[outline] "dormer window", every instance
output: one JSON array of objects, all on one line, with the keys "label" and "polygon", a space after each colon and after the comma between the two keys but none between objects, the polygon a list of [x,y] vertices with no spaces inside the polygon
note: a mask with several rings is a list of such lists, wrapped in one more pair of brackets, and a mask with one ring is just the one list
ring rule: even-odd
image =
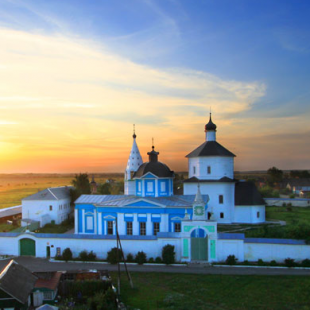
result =
[{"label": "dormer window", "polygon": [[207,169],[207,174],[211,174],[211,166],[208,166]]}]

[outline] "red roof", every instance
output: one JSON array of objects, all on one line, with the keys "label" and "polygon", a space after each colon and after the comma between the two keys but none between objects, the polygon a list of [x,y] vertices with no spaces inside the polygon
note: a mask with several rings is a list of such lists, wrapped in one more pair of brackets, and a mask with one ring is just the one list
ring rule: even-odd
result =
[{"label": "red roof", "polygon": [[35,284],[35,288],[44,288],[52,290],[56,290],[58,286],[62,273],[63,272],[56,272],[51,279],[38,279]]}]

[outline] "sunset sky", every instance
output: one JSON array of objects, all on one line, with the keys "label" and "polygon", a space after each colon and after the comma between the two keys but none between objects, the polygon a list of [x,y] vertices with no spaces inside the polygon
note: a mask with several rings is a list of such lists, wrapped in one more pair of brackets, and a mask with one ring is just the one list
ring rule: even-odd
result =
[{"label": "sunset sky", "polygon": [[112,0],[0,0],[0,173],[37,172],[124,172],[132,143],[132,124],[136,124],[137,142],[145,162],[154,136],[156,150],[160,152],[159,159],[175,171],[187,171],[187,162],[185,155],[205,141],[204,126],[208,120],[211,107],[213,120],[218,126],[217,141],[236,154],[235,170],[264,170],[274,166],[283,169],[310,169],[310,2],[303,0],[278,1],[264,0]]}]

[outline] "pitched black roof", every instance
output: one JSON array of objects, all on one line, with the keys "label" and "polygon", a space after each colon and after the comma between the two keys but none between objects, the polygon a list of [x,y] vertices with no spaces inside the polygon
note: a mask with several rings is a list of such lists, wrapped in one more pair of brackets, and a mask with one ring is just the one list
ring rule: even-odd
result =
[{"label": "pitched black roof", "polygon": [[32,274],[28,269],[12,260],[11,260],[7,266],[1,271],[0,276],[0,289],[2,290],[23,304],[27,302],[29,294],[31,293],[34,287],[37,277]]},{"label": "pitched black roof", "polygon": [[215,141],[206,141],[201,145],[193,151],[187,155],[185,156],[188,158],[194,157],[209,156],[222,156],[233,157],[237,156],[235,155],[222,146],[222,145]]},{"label": "pitched black roof", "polygon": [[156,162],[150,161],[152,162],[147,162],[142,164],[135,173],[134,172],[133,178],[137,177],[141,177],[147,173],[150,172],[158,177],[172,177],[174,176],[174,172],[170,170],[170,168],[166,165],[160,162]]},{"label": "pitched black roof", "polygon": [[257,189],[254,183],[250,182],[240,181],[235,184],[235,205],[237,206],[241,206],[262,205],[266,205],[266,204],[260,193]]},{"label": "pitched black roof", "polygon": [[195,177],[192,177],[183,181],[185,183],[198,183],[196,182],[203,183],[218,182],[220,183],[235,182],[235,180],[227,177],[224,177],[220,179],[209,179],[207,180],[199,179]]}]

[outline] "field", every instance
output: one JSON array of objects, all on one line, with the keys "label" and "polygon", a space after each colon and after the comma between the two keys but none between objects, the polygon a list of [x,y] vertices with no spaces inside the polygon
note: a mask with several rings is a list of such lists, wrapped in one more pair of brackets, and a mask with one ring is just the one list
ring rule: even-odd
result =
[{"label": "field", "polygon": [[[73,174],[0,174],[0,209],[18,205],[21,205],[21,199],[37,192],[46,188],[50,187],[65,186],[71,185],[71,181],[75,175]],[[95,174],[95,181],[98,183],[104,182],[108,179],[111,179],[119,181],[123,179],[123,176],[120,174]]]},{"label": "field", "polygon": [[[310,309],[310,303],[308,298],[310,287],[310,278],[305,276],[246,276],[212,275],[178,274],[156,273],[131,273],[135,288],[131,289],[124,273],[122,273],[121,282],[121,296],[124,303],[134,309],[148,310],[159,309],[198,310],[212,309],[216,310],[243,309],[268,309],[272,310],[295,309],[301,309],[305,310]],[[115,287],[117,284],[117,272],[111,273]]]}]

